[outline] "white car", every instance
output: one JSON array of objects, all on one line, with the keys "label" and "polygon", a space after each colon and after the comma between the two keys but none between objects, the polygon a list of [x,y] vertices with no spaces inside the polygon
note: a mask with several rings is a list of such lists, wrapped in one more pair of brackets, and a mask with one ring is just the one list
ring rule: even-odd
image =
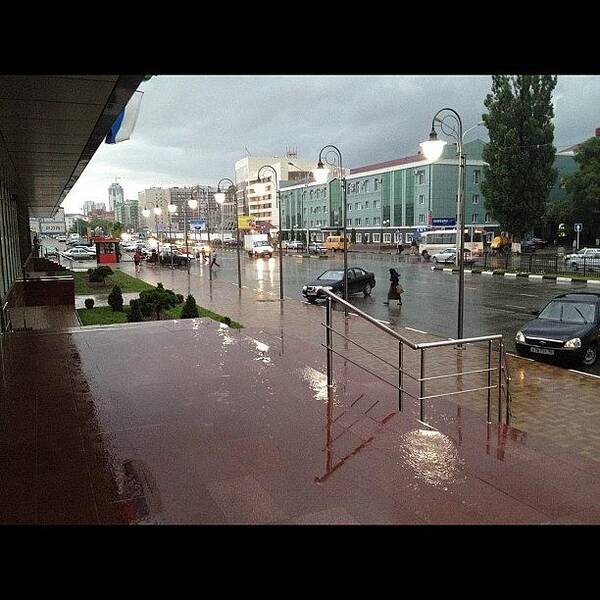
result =
[{"label": "white car", "polygon": [[61,254],[73,259],[80,260],[96,260],[96,251],[85,247],[75,247],[65,251]]},{"label": "white car", "polygon": [[580,250],[576,253],[566,255],[564,258],[565,263],[571,267],[575,271],[579,270],[579,268],[583,268],[596,270],[600,269],[600,249],[594,248],[587,248],[587,247]]},{"label": "white car", "polygon": [[284,241],[283,244],[283,248],[293,250],[301,250],[303,249],[303,245],[302,241],[301,241],[295,240],[297,241]]},{"label": "white car", "polygon": [[[432,262],[436,263],[448,263],[455,264],[456,260],[457,248],[449,248],[439,253],[434,254],[431,258]],[[466,249],[464,251],[465,256],[464,257],[465,262],[472,262],[470,255],[470,250]]]}]

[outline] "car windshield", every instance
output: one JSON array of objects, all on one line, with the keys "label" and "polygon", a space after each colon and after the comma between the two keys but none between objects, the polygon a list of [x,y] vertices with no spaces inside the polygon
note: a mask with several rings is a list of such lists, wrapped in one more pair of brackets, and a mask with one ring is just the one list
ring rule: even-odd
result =
[{"label": "car windshield", "polygon": [[328,270],[322,274],[317,278],[320,280],[339,280],[343,278],[343,270]]},{"label": "car windshield", "polygon": [[539,318],[552,321],[568,323],[585,324],[593,322],[594,318],[595,305],[590,303],[578,302],[571,302],[553,301],[540,313]]}]

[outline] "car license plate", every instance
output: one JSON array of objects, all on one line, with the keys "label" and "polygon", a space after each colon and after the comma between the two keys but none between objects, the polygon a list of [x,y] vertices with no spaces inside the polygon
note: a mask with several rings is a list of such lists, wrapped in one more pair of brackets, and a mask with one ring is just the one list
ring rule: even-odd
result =
[{"label": "car license plate", "polygon": [[531,347],[530,350],[533,353],[541,354],[545,355],[549,355],[553,356],[554,354],[554,350],[552,349],[543,348]]}]

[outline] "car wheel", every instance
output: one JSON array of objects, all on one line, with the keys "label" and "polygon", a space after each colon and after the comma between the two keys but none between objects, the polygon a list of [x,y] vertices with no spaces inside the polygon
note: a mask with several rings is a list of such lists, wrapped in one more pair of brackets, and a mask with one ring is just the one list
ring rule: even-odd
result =
[{"label": "car wheel", "polygon": [[365,297],[369,296],[371,295],[372,287],[370,283],[367,283],[363,290],[363,293]]},{"label": "car wheel", "polygon": [[315,304],[316,302],[316,298],[308,297],[307,299],[310,304]]},{"label": "car wheel", "polygon": [[587,349],[585,354],[582,360],[582,364],[587,367],[593,366],[596,362],[598,358],[598,346],[595,344],[591,344]]},{"label": "car wheel", "polygon": [[427,250],[424,250],[422,253],[422,257],[425,259],[429,258],[429,254],[428,254]]}]

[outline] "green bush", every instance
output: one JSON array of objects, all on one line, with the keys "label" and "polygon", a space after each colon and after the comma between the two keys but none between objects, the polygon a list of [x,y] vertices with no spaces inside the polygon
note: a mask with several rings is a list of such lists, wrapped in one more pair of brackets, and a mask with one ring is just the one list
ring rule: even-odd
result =
[{"label": "green bush", "polygon": [[93,298],[86,298],[84,302],[86,309],[92,309],[94,306],[95,302]]},{"label": "green bush", "polygon": [[181,319],[192,318],[199,318],[199,313],[197,305],[195,299],[192,295],[188,295],[186,299],[185,303],[181,311]]},{"label": "green bush", "polygon": [[123,310],[123,298],[121,288],[117,285],[115,285],[112,290],[108,297],[108,303],[112,310],[122,312]]},{"label": "green bush", "polygon": [[108,265],[103,265],[94,269],[88,269],[88,280],[91,282],[100,282],[105,283],[105,278],[113,273],[112,269]]},{"label": "green bush", "polygon": [[127,316],[128,322],[139,322],[144,320],[143,314],[141,310],[141,304],[139,299],[131,299],[129,305],[130,303],[130,310]]},{"label": "green bush", "polygon": [[228,326],[231,326],[231,320],[228,316],[224,316],[222,317],[221,317],[220,321]]},{"label": "green bush", "polygon": [[161,283],[158,283],[156,288],[151,290],[147,290],[140,293],[140,306],[142,314],[149,316],[155,315],[156,319],[160,321],[160,315],[161,311],[166,310],[175,306],[180,303],[178,300],[177,295],[171,290],[165,289]]},{"label": "green bush", "polygon": [[179,304],[183,303],[184,301],[184,296],[181,294],[176,294],[177,299]]}]

